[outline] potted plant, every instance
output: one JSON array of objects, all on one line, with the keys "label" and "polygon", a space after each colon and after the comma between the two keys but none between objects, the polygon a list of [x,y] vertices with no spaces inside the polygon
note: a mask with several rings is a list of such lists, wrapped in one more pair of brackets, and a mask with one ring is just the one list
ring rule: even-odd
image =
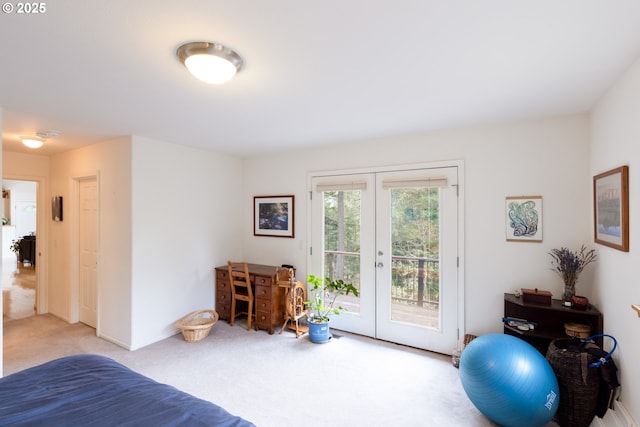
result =
[{"label": "potted plant", "polygon": [[579,276],[585,267],[596,260],[596,256],[594,248],[588,251],[583,244],[579,252],[573,251],[567,248],[563,247],[559,249],[552,249],[549,253],[551,256],[552,271],[555,271],[563,280],[565,286],[564,290],[563,299],[566,302],[570,302],[575,294],[575,286]]},{"label": "potted plant", "polygon": [[18,239],[16,240],[12,240],[10,247],[10,250],[15,253],[17,257],[19,257],[20,245],[20,240],[22,239]]},{"label": "potted plant", "polygon": [[348,310],[347,309],[335,304],[338,296],[352,294],[357,297],[359,294],[358,290],[353,284],[345,282],[343,279],[320,278],[313,275],[309,275],[307,280],[311,287],[312,298],[306,302],[309,308],[308,322],[310,340],[315,343],[323,343],[327,342],[332,338],[329,329],[330,315],[337,315]]}]

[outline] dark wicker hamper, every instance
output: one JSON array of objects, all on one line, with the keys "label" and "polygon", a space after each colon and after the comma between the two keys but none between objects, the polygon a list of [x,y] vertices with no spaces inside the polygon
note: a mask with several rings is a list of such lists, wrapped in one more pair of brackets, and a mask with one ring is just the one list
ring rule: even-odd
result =
[{"label": "dark wicker hamper", "polygon": [[[618,387],[615,365],[607,353],[603,351],[588,338],[584,340],[576,339],[555,339],[549,346],[546,356],[556,375],[558,381],[560,400],[555,419],[561,427],[588,427],[596,414],[603,417],[614,391]],[[614,380],[610,381],[605,377],[613,372]]]}]

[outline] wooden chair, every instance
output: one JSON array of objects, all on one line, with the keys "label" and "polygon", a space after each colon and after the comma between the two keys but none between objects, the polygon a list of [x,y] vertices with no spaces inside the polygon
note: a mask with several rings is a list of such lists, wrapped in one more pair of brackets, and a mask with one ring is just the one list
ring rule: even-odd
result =
[{"label": "wooden chair", "polygon": [[[230,318],[230,325],[234,326],[235,317],[246,314],[247,316],[247,330],[250,330],[252,321],[255,316],[253,313],[254,305],[254,296],[250,280],[250,276],[248,271],[248,267],[246,263],[234,262],[228,261],[229,278],[232,292],[232,298]],[[247,303],[247,311],[236,312],[237,306],[237,301],[243,301]]]},{"label": "wooden chair", "polygon": [[295,321],[295,327],[296,339],[309,330],[305,327],[299,325],[299,319],[307,315],[309,309],[305,306],[306,296],[306,286],[301,282],[296,282],[294,276],[293,269],[289,268],[276,268],[276,281],[279,286],[286,288],[285,295],[285,306],[284,323],[280,331],[281,335],[290,321],[292,330]]}]

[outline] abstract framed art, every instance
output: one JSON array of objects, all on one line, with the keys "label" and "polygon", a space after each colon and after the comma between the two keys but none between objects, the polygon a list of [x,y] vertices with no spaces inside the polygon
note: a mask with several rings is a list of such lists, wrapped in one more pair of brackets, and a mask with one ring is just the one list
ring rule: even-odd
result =
[{"label": "abstract framed art", "polygon": [[629,199],[628,176],[628,166],[622,166],[594,176],[593,180],[594,214],[594,236],[595,242],[625,252],[629,252]]},{"label": "abstract framed art", "polygon": [[512,241],[542,242],[542,218],[542,196],[515,196],[513,197],[506,197],[505,206],[506,240]]},{"label": "abstract framed art", "polygon": [[254,236],[260,236],[283,237],[294,238],[295,213],[294,210],[294,195],[286,196],[254,196]]}]

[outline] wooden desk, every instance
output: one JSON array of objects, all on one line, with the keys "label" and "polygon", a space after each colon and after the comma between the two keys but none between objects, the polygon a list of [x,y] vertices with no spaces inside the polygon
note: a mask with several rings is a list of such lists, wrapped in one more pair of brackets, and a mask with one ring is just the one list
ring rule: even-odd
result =
[{"label": "wooden desk", "polygon": [[[267,329],[271,335],[275,332],[275,328],[282,325],[284,321],[284,297],[285,289],[277,285],[275,278],[276,266],[253,264],[248,263],[248,268],[251,281],[255,288],[254,293],[256,301],[256,324],[258,329]],[[215,300],[216,311],[221,319],[230,320],[231,296],[231,291],[228,270],[228,265],[215,267],[216,277],[216,302]]]}]

